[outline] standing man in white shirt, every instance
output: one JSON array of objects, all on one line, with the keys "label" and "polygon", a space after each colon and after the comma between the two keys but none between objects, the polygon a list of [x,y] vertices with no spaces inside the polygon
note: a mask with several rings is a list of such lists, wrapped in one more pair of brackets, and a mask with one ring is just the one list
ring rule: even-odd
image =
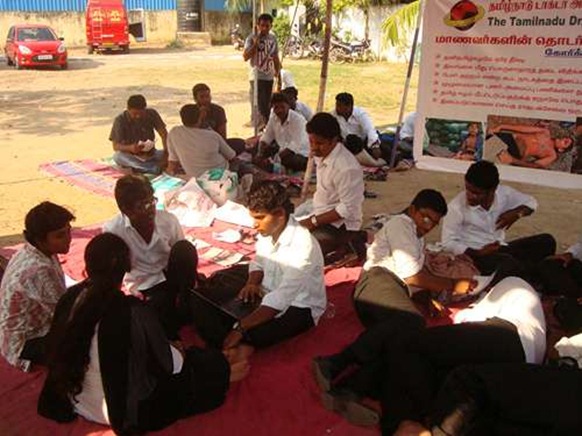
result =
[{"label": "standing man in white shirt", "polygon": [[260,139],[258,158],[261,162],[271,157],[278,153],[282,165],[287,169],[291,171],[305,171],[309,153],[309,141],[306,129],[306,122],[302,115],[290,109],[290,107],[287,97],[282,93],[274,93],[271,99],[272,112],[264,132]]},{"label": "standing man in white shirt", "polygon": [[244,301],[260,301],[260,306],[250,314],[235,323],[223,342],[223,349],[228,350],[243,343],[260,348],[269,346],[302,333],[316,326],[327,305],[323,273],[323,258],[317,242],[310,233],[297,222],[292,215],[293,206],[284,188],[275,181],[253,184],[248,196],[248,206],[259,234],[256,246],[256,257],[250,264],[247,282],[237,295]]},{"label": "standing man in white shirt", "polygon": [[380,142],[378,134],[370,117],[362,108],[354,106],[354,99],[351,93],[344,92],[336,95],[335,99],[336,101],[335,108],[332,114],[337,119],[339,123],[344,144],[348,150],[354,154],[360,163],[365,166],[383,166],[387,164],[385,160],[380,158]]},{"label": "standing man in white shirt", "polygon": [[201,109],[196,105],[188,104],[181,107],[180,114],[183,125],[173,127],[168,134],[168,165],[167,172],[172,175],[178,174],[183,170],[188,178],[201,176],[206,171],[215,168],[227,169],[230,161],[235,158],[236,153],[221,135],[212,129],[200,126]]},{"label": "standing man in white shirt", "polygon": [[130,293],[143,296],[147,302],[156,310],[169,340],[178,339],[177,332],[180,322],[176,304],[176,299],[182,299],[184,293],[195,284],[198,258],[195,247],[185,239],[180,224],[175,216],[165,211],[157,211],[153,188],[146,177],[135,175],[127,175],[117,180],[115,188],[115,199],[121,213],[103,225],[103,231],[113,233],[122,238],[131,250],[131,270],[125,275],[124,286]]},{"label": "standing man in white shirt", "polygon": [[301,225],[307,228],[319,242],[324,256],[341,248],[349,248],[361,258],[365,257],[365,244],[367,237],[365,232],[360,231],[362,223],[362,206],[364,198],[363,170],[355,158],[344,146],[341,142],[341,136],[340,127],[336,118],[332,114],[322,112],[317,114],[308,122],[306,127],[309,138],[311,151],[315,159],[317,179],[316,190],[313,197],[313,214],[309,217],[300,221]]},{"label": "standing man in white shirt", "polygon": [[538,203],[532,196],[524,194],[510,187],[499,184],[499,174],[495,164],[482,160],[471,165],[465,175],[465,190],[457,195],[449,204],[449,211],[443,221],[441,241],[445,249],[456,255],[464,253],[470,256],[482,274],[490,274],[497,270],[500,275],[516,275],[531,281],[535,266],[543,259],[555,253],[556,240],[550,234],[541,234],[522,238],[507,242],[505,233],[517,220],[530,215],[537,209]]}]

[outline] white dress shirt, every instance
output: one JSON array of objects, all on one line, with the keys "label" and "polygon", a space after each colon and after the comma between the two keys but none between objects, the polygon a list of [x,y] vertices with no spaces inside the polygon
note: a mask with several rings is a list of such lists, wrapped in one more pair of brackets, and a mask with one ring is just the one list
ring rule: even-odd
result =
[{"label": "white dress shirt", "polygon": [[391,218],[376,234],[373,242],[367,251],[367,259],[363,267],[366,271],[374,267],[381,267],[389,270],[403,280],[416,274],[423,268],[425,259],[424,249],[425,245],[424,239],[418,237],[415,223],[407,214],[400,214]]},{"label": "white dress shirt", "polygon": [[369,115],[361,108],[354,106],[351,116],[346,121],[346,118],[337,114],[335,110],[330,113],[338,120],[341,130],[342,137],[345,139],[350,133],[359,137],[363,140],[367,138],[367,145],[369,146],[379,140],[377,132]]},{"label": "white dress shirt", "polygon": [[262,271],[264,275],[262,285],[266,293],[261,304],[279,311],[279,317],[291,306],[310,309],[312,317],[316,325],[326,308],[327,303],[323,272],[323,256],[318,242],[307,229],[298,224],[294,217],[290,216],[286,226],[275,243],[271,237],[263,237],[259,235],[257,238],[255,259],[250,263],[249,271]]},{"label": "white dress shirt", "polygon": [[414,138],[415,123],[417,118],[417,112],[412,112],[407,114],[404,120],[399,134],[401,139]]},{"label": "white dress shirt", "polygon": [[299,101],[296,101],[296,106],[294,110],[299,113],[304,117],[306,121],[308,121],[313,117],[313,113],[311,109],[305,104]]},{"label": "white dress shirt", "polygon": [[315,157],[317,179],[316,190],[313,197],[313,211],[316,216],[335,209],[342,219],[331,224],[337,227],[345,224],[347,230],[360,230],[362,223],[362,206],[364,199],[364,185],[362,168],[353,155],[341,143],[337,143],[333,150],[325,158]]},{"label": "white dress shirt", "polygon": [[529,284],[520,278],[514,277],[507,277],[494,286],[483,298],[472,307],[459,311],[454,318],[455,324],[470,322],[481,322],[494,317],[500,318],[510,322],[515,325],[523,348],[527,363],[541,363],[544,359],[546,348],[546,327],[544,314],[539,296]]},{"label": "white dress shirt", "polygon": [[113,233],[122,238],[130,248],[131,254],[131,271],[125,275],[124,282],[126,289],[134,295],[139,291],[148,289],[166,280],[163,270],[167,267],[171,248],[178,241],[184,239],[183,231],[176,217],[168,212],[157,210],[155,217],[155,227],[151,241],[147,244],[125,215],[120,214],[103,225],[103,231]]},{"label": "white dress shirt", "polygon": [[578,241],[567,249],[567,252],[572,254],[573,257],[581,261],[582,261],[582,235],[581,235]]},{"label": "white dress shirt", "polygon": [[281,150],[287,148],[296,153],[307,157],[309,154],[309,140],[306,129],[306,119],[300,114],[290,109],[287,117],[285,121],[281,122],[280,118],[272,112],[270,116],[264,132],[260,140],[268,144],[276,141]]},{"label": "white dress shirt", "polygon": [[531,196],[520,192],[508,186],[499,185],[496,190],[494,200],[490,208],[486,210],[480,206],[468,206],[465,190],[458,194],[448,205],[448,212],[443,221],[441,241],[445,249],[457,255],[465,252],[467,248],[479,249],[488,244],[495,242],[505,243],[505,229],[496,229],[496,222],[500,215],[519,206],[526,206],[533,210],[537,208],[537,201]]}]

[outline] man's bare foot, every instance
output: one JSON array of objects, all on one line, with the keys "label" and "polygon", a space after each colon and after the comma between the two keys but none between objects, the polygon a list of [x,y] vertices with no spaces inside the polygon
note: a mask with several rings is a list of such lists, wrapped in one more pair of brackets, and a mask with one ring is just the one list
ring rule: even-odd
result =
[{"label": "man's bare foot", "polygon": [[406,420],[402,421],[393,436],[431,436],[431,432],[418,422]]},{"label": "man's bare foot", "polygon": [[250,368],[250,364],[249,366],[248,360],[243,360],[235,363],[231,363],[230,367],[231,371],[229,380],[231,383],[240,381],[248,375]]}]

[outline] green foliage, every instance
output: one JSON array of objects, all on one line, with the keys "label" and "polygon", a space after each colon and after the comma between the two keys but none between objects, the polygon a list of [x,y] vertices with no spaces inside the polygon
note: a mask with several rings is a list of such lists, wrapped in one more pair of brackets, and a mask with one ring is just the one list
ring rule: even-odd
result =
[{"label": "green foliage", "polygon": [[285,43],[291,32],[291,26],[290,19],[288,15],[284,13],[280,13],[274,18],[272,31],[275,33],[281,51]]},{"label": "green foliage", "polygon": [[252,1],[250,0],[225,0],[225,7],[227,11],[232,12],[245,12],[252,11]]},{"label": "green foliage", "polygon": [[168,49],[180,49],[184,48],[184,45],[182,41],[176,38],[172,40],[166,45],[167,50]]},{"label": "green foliage", "polygon": [[388,17],[382,22],[383,44],[398,47],[406,44],[408,34],[415,26],[419,11],[420,2],[418,0],[401,7]]}]

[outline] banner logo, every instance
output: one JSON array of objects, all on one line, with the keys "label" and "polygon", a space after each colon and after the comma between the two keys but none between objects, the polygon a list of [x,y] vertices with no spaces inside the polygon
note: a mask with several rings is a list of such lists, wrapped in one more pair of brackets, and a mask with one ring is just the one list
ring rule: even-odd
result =
[{"label": "banner logo", "polygon": [[485,14],[485,9],[479,5],[475,5],[471,0],[461,0],[452,7],[449,13],[445,15],[444,20],[445,25],[456,28],[457,30],[464,31],[468,30],[474,26],[474,24],[483,18]]}]

